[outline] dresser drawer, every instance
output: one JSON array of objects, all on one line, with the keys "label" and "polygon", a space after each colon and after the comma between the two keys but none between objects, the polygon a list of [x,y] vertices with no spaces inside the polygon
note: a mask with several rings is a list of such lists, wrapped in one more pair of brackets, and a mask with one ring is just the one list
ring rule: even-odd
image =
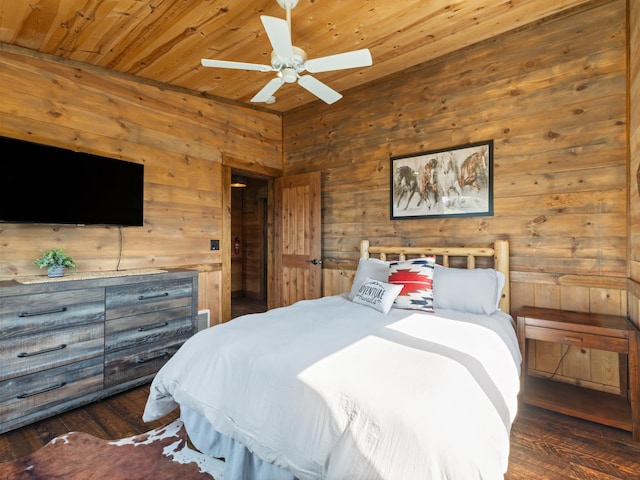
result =
[{"label": "dresser drawer", "polygon": [[110,353],[105,355],[105,387],[116,385],[139,378],[154,374],[171,358],[189,336],[185,334],[184,338],[177,338],[170,342],[149,344],[137,347]]},{"label": "dresser drawer", "polygon": [[48,333],[38,333],[0,340],[0,380],[5,380],[11,377],[25,375],[95,357],[102,359],[104,344],[104,322],[89,324],[85,324],[74,327],[55,330]]},{"label": "dresser drawer", "polygon": [[169,308],[192,305],[193,297],[193,285],[190,280],[178,279],[110,287],[106,288],[106,320],[135,315],[142,313],[157,311]]},{"label": "dresser drawer", "polygon": [[3,424],[20,417],[25,417],[38,412],[100,390],[103,386],[103,357],[101,356],[38,373],[13,378],[9,380],[0,381],[0,410]]},{"label": "dresser drawer", "polygon": [[181,307],[114,319],[107,321],[105,325],[105,352],[110,352],[138,345],[162,341],[169,341],[173,338],[184,338],[195,333],[195,328],[191,305]]},{"label": "dresser drawer", "polygon": [[563,330],[534,326],[527,326],[527,338],[530,339],[577,346],[585,348],[591,348],[624,353],[628,353],[628,338],[613,337]]},{"label": "dresser drawer", "polygon": [[104,320],[104,307],[105,297],[104,288],[95,288],[91,289],[81,289],[58,292],[10,296],[2,298],[0,302],[0,339],[14,338],[28,331],[29,335],[40,332],[48,332],[54,329],[86,323],[90,323]]}]

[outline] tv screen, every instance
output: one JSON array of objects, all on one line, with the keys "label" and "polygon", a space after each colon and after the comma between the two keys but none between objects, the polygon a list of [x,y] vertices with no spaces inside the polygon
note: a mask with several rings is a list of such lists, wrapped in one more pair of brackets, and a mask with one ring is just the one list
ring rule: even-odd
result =
[{"label": "tv screen", "polygon": [[144,165],[5,137],[0,137],[0,148],[5,154],[0,166],[0,222],[14,223],[138,226],[143,226],[143,205]]}]

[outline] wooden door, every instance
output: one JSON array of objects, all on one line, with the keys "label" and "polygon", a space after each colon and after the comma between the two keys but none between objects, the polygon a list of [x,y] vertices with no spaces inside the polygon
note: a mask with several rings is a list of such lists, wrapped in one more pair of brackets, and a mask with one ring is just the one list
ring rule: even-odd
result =
[{"label": "wooden door", "polygon": [[320,172],[302,174],[278,178],[275,181],[274,218],[275,222],[274,241],[274,268],[273,277],[274,306],[278,307],[292,304],[299,300],[319,298],[322,292],[321,239],[321,189]]}]

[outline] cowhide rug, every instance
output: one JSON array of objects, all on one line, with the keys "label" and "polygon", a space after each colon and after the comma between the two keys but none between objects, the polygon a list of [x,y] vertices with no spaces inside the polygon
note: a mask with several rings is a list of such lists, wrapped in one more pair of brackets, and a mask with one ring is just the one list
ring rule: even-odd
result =
[{"label": "cowhide rug", "polygon": [[223,462],[206,456],[189,448],[183,424],[179,419],[169,424],[143,434],[113,441],[103,440],[81,432],[73,432],[59,436],[37,451],[32,454],[10,462],[0,464],[0,480],[50,480],[54,479],[79,480],[223,480]]}]

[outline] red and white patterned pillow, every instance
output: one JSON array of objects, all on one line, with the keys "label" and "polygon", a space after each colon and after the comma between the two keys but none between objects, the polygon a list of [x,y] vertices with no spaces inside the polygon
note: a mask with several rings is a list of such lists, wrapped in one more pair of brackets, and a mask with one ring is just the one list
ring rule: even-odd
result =
[{"label": "red and white patterned pillow", "polygon": [[389,271],[388,283],[402,285],[403,289],[394,301],[394,307],[398,308],[419,310],[432,313],[434,312],[433,299],[433,280],[435,261],[435,256],[430,256],[402,261],[390,262]]}]

